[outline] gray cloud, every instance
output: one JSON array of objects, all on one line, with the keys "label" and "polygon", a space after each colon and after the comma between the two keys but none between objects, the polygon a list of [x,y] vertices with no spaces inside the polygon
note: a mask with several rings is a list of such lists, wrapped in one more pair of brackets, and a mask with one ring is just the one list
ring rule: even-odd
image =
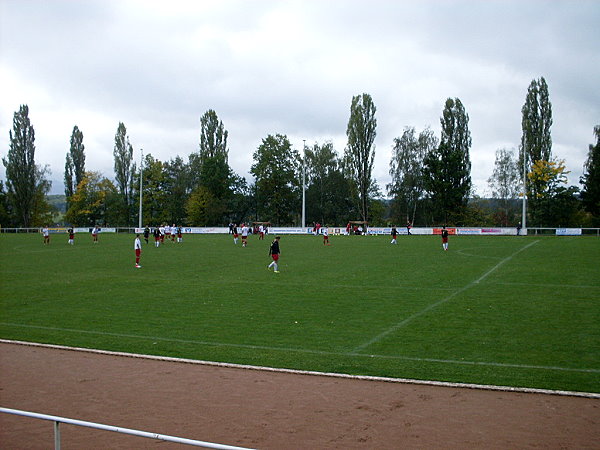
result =
[{"label": "gray cloud", "polygon": [[0,0],[0,77],[3,101],[0,110],[0,149],[7,149],[13,114],[21,103],[29,104],[37,139],[37,160],[52,165],[55,192],[62,192],[62,172],[72,126],[77,124],[84,133],[88,168],[111,176],[113,139],[119,121],[126,123],[133,145],[163,160],[186,155],[198,148],[199,118],[207,109],[214,109],[230,132],[230,161],[235,171],[247,177],[253,152],[267,134],[286,133],[298,149],[305,138],[308,142],[331,140],[341,155],[345,144],[345,132],[352,95],[371,93],[378,110],[375,177],[385,187],[393,138],[402,134],[404,126],[430,127],[437,133],[445,98],[458,96],[467,108],[473,140],[473,179],[482,194],[493,168],[495,149],[518,147],[520,136],[520,112],[530,80],[543,76],[548,80],[554,111],[554,154],[567,160],[571,183],[577,183],[592,137],[592,129],[600,120],[600,103],[598,55],[600,4],[593,1],[485,1],[433,1],[417,2],[337,0],[327,1],[196,2],[192,1],[154,2],[89,0],[85,1]]}]

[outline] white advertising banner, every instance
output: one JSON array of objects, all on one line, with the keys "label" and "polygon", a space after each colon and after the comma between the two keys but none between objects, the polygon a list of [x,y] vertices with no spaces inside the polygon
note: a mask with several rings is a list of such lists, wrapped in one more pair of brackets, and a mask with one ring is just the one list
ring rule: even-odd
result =
[{"label": "white advertising banner", "polygon": [[580,228],[557,228],[556,231],[556,235],[559,236],[577,236],[582,235],[582,229]]}]

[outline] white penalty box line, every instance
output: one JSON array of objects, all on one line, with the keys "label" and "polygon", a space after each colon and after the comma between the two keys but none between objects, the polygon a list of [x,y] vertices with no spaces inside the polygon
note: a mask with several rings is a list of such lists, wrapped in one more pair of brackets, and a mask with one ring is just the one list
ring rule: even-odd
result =
[{"label": "white penalty box line", "polygon": [[499,262],[479,278],[473,281],[454,292],[442,299],[430,305],[388,328],[370,340],[358,346],[352,350],[353,354],[362,351],[371,345],[378,342],[385,337],[400,329],[417,318],[436,308],[441,305],[446,303],[463,292],[475,286],[504,264],[509,261],[518,254],[539,242],[539,240],[536,240],[521,248],[509,256]]}]

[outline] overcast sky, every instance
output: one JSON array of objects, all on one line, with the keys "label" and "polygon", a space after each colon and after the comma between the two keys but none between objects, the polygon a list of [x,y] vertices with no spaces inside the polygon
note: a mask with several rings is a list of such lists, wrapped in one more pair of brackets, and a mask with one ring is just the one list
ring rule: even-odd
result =
[{"label": "overcast sky", "polygon": [[[595,126],[600,124],[600,1],[447,1],[337,0],[257,1],[0,0],[0,157],[7,157],[13,116],[21,104],[28,104],[36,139],[36,163],[51,166],[52,193],[63,193],[64,164],[73,127],[77,124],[84,136],[86,167],[112,178],[114,138],[119,122],[124,122],[138,162],[141,149],[164,162],[179,155],[184,159],[199,148],[200,116],[213,108],[229,133],[229,162],[234,171],[251,181],[252,154],[268,134],[285,134],[299,151],[305,138],[307,145],[332,141],[339,155],[343,155],[352,96],[370,93],[376,106],[377,130],[374,176],[385,193],[393,141],[409,125],[420,131],[429,125],[439,138],[440,118],[446,98],[460,98],[470,118],[472,177],[478,195],[486,195],[497,148],[518,148],[521,135],[521,111],[530,81],[543,76],[547,81],[553,109],[553,156],[566,160],[570,184],[578,184]],[[5,179],[4,166],[0,165],[0,178]]]}]

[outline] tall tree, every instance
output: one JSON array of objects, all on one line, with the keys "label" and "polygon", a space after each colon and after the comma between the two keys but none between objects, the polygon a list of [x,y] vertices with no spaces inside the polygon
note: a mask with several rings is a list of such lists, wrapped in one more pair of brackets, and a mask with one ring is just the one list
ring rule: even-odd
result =
[{"label": "tall tree", "polygon": [[218,117],[215,111],[211,109],[206,112],[200,119],[201,126],[200,145],[200,157],[202,162],[207,158],[214,157],[218,155],[224,156],[226,163],[228,158],[228,151],[227,144],[228,132],[224,127],[223,122]]},{"label": "tall tree", "polygon": [[[532,80],[529,86],[524,104],[522,108],[522,133],[519,157],[520,168],[528,174],[532,172],[534,164],[538,161],[546,161],[547,163],[552,161],[552,142],[550,129],[553,122],[552,115],[552,106],[549,98],[548,85],[542,76],[539,80]],[[532,217],[539,215],[536,209],[539,205],[539,199],[544,187],[540,179],[528,177],[525,181],[527,182],[526,190],[529,201],[529,212]]]},{"label": "tall tree", "polygon": [[583,187],[581,194],[581,198],[584,208],[595,217],[596,220],[600,220],[600,125],[594,126],[594,133],[596,140],[595,145],[589,145],[589,150],[587,159],[584,168],[585,171],[580,181]]},{"label": "tall tree", "polygon": [[66,154],[65,170],[64,174],[65,196],[67,201],[67,205],[69,204],[70,198],[74,195],[77,184],[75,183],[74,176],[74,168],[73,163],[70,152]]},{"label": "tall tree", "polygon": [[131,221],[131,215],[133,184],[134,174],[136,170],[136,166],[133,162],[133,148],[129,141],[125,125],[120,121],[115,138],[115,142],[113,154],[114,156],[114,165],[115,179],[120,196],[121,194],[123,206],[122,217],[123,224],[129,225]]},{"label": "tall tree", "polygon": [[277,134],[276,136],[270,135],[263,139],[261,144],[253,155],[254,163],[251,167],[251,174],[255,177],[257,213],[261,220],[271,222],[277,225],[288,225],[293,224],[300,209],[299,187],[300,157],[297,151],[293,149],[287,136]]},{"label": "tall tree", "polygon": [[68,200],[73,195],[77,187],[82,180],[85,174],[85,147],[83,143],[83,134],[78,126],[74,126],[70,140],[70,149],[66,156],[65,173],[65,194]]},{"label": "tall tree", "polygon": [[368,221],[369,215],[369,199],[374,187],[372,173],[375,151],[374,144],[377,122],[375,116],[376,108],[369,94],[363,93],[362,95],[354,96],[352,100],[349,120],[346,133],[348,139],[345,154],[346,167],[358,195],[359,209],[363,221]]},{"label": "tall tree", "polygon": [[534,162],[539,160],[550,161],[552,158],[552,142],[550,129],[553,123],[552,114],[552,106],[549,98],[548,85],[542,76],[539,80],[532,80],[528,89],[525,102],[522,108],[522,134],[520,150],[520,161],[523,162],[523,151],[525,155],[527,171],[530,172]]},{"label": "tall tree", "polygon": [[414,127],[406,127],[401,138],[394,138],[394,144],[389,173],[391,177],[391,183],[387,185],[388,194],[394,198],[394,207],[396,219],[402,219],[414,224],[418,205],[423,198],[424,188],[423,166],[425,156],[437,146],[438,142],[431,129],[427,128],[417,136]]},{"label": "tall tree", "polygon": [[201,127],[199,153],[190,155],[188,167],[189,174],[188,181],[188,186],[192,192],[187,205],[188,213],[188,220],[192,223],[217,225],[227,223],[232,209],[234,175],[228,163],[228,151],[227,144],[228,132],[214,110],[208,110],[200,119]]},{"label": "tall tree", "polygon": [[19,111],[14,113],[13,122],[13,130],[9,131],[10,145],[7,157],[2,159],[6,172],[7,199],[11,210],[15,216],[15,224],[27,227],[37,224],[41,221],[46,220],[49,209],[46,199],[46,194],[50,191],[51,183],[45,178],[48,171],[47,167],[42,168],[35,164],[35,133],[29,118],[29,110],[27,105],[21,105]]},{"label": "tall tree", "polygon": [[330,141],[322,145],[315,143],[313,147],[306,149],[306,163],[307,183],[306,202],[308,206],[307,215],[308,222],[319,222],[323,224],[341,224],[348,220],[348,214],[353,210],[353,202],[349,183],[342,173],[342,164]]},{"label": "tall tree", "polygon": [[516,199],[521,191],[522,185],[520,182],[520,177],[519,165],[514,150],[508,150],[503,148],[496,150],[496,155],[495,164],[492,176],[488,180],[488,184],[491,188],[493,198],[499,199],[501,208],[501,214],[498,218],[503,226],[509,226],[511,200]]},{"label": "tall tree", "polygon": [[457,98],[453,99],[447,98],[441,120],[441,136],[440,145],[426,155],[424,162],[425,188],[434,203],[434,220],[441,220],[445,222],[449,220],[459,221],[462,213],[467,205],[471,189],[471,178],[470,174],[471,166],[470,158],[471,136],[468,126],[469,118],[461,101]]}]

